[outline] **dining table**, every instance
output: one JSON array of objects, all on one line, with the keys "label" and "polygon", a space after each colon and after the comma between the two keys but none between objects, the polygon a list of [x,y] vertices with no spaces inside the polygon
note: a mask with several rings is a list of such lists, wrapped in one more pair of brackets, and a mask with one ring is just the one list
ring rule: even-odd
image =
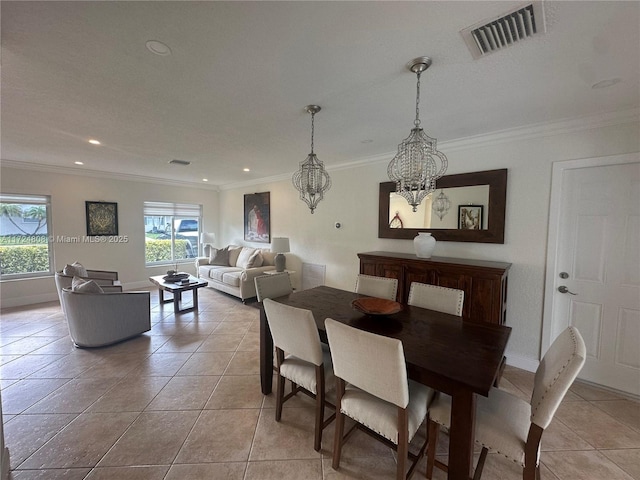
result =
[{"label": "dining table", "polygon": [[[272,299],[280,303],[309,310],[313,313],[322,342],[327,342],[324,324],[326,317],[360,329],[402,340],[409,378],[452,397],[448,470],[448,480],[468,480],[472,469],[474,445],[476,395],[488,396],[490,390],[499,377],[503,358],[511,330],[508,326],[484,323],[480,319],[464,320],[456,316],[405,304],[400,311],[392,315],[368,315],[352,307],[352,302],[364,295],[325,286],[320,286]],[[260,369],[262,394],[271,394],[273,371],[273,344],[264,309],[260,308]]]}]

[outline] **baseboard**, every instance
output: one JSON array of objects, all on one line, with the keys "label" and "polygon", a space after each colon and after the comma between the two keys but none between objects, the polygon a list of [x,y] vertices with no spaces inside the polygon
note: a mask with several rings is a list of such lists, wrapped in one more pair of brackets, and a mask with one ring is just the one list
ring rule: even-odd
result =
[{"label": "baseboard", "polygon": [[34,295],[23,296],[11,298],[2,299],[2,308],[16,307],[41,303],[51,302],[60,300],[58,298],[57,292],[49,293]]},{"label": "baseboard", "polygon": [[524,357],[507,351],[506,356],[506,363],[511,366],[525,370],[531,372],[535,372],[539,364],[539,361],[528,357]]}]

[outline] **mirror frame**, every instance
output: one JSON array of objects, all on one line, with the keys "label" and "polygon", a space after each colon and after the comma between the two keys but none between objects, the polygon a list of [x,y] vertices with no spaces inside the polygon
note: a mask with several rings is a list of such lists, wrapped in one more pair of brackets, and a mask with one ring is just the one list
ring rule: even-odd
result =
[{"label": "mirror frame", "polygon": [[491,243],[504,244],[506,200],[507,169],[492,170],[443,176],[436,183],[436,189],[446,188],[483,185],[489,185],[488,229],[480,230],[400,228],[389,228],[389,217],[390,193],[395,192],[395,182],[381,182],[379,196],[379,223],[378,238],[407,239],[414,239],[419,232],[430,232],[437,241],[475,242],[480,243]]}]

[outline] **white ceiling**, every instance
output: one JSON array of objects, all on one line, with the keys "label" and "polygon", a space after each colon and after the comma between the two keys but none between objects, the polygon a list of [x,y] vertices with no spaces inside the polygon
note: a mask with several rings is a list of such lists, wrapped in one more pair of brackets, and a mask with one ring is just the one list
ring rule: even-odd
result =
[{"label": "white ceiling", "polygon": [[[392,152],[413,126],[416,77],[404,67],[411,58],[427,55],[433,58],[433,65],[422,77],[421,120],[426,132],[442,142],[534,124],[635,108],[640,105],[640,2],[545,1],[547,33],[474,61],[459,32],[464,28],[523,4],[511,1],[431,2],[173,2],[169,1],[57,2],[2,1],[1,157],[3,161],[111,172],[119,174],[200,183],[205,176],[211,186],[224,186],[293,172],[310,151],[310,115],[303,111],[305,104],[319,104],[323,110],[316,115],[315,151],[328,168]],[[171,56],[156,56],[144,47],[148,40],[161,40],[173,50]],[[605,89],[591,89],[594,83],[618,77],[622,82]],[[187,168],[167,164],[174,158],[193,162]],[[101,147],[87,144],[89,138],[100,139]],[[76,167],[73,161],[84,161],[84,167]]]}]

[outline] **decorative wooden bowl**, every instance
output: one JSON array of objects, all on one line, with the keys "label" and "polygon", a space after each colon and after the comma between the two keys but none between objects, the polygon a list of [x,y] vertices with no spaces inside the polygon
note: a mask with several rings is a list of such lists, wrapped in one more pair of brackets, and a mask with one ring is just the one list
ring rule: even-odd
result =
[{"label": "decorative wooden bowl", "polygon": [[400,312],[403,306],[399,303],[391,300],[381,298],[369,297],[363,297],[353,300],[351,304],[353,308],[368,315],[386,316]]}]

